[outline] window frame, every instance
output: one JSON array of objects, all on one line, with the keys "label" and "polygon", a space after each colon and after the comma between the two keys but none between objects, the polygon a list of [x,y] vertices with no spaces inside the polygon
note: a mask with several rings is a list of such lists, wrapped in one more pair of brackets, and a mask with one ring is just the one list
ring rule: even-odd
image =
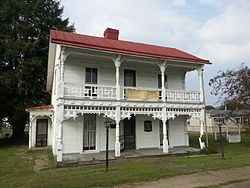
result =
[{"label": "window frame", "polygon": [[[124,69],[124,86],[131,87],[136,87],[136,70],[126,69]],[[133,78],[133,85],[132,86],[127,84],[126,80],[128,79],[126,79],[128,74],[131,74],[132,72]]]},{"label": "window frame", "polygon": [[[85,83],[88,84],[98,84],[98,69],[96,68],[90,67],[86,67],[85,70]],[[94,73],[96,74],[96,78],[94,80],[94,76],[93,78]],[[90,73],[90,79],[88,79],[88,76],[89,74]],[[88,74],[88,70],[89,72],[89,73]]]}]

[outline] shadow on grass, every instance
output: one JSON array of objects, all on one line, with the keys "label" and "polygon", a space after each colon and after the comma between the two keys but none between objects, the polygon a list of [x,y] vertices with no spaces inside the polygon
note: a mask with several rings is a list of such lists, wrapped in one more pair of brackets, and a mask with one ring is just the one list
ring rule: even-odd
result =
[{"label": "shadow on grass", "polygon": [[15,139],[11,137],[9,138],[1,138],[0,141],[0,148],[4,148],[12,146],[15,146],[28,145],[28,137],[26,137],[19,139]]}]

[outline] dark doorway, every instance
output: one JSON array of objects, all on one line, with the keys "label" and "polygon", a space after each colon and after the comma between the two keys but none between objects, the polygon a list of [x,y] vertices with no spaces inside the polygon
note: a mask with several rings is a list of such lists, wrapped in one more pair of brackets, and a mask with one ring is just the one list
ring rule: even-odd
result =
[{"label": "dark doorway", "polygon": [[[158,88],[161,89],[162,89],[162,83],[161,74],[158,74]],[[167,88],[167,75],[164,75],[164,86],[166,90]],[[162,96],[162,91],[159,91],[159,96]],[[160,97],[159,99],[161,99]]]},{"label": "dark doorway", "polygon": [[83,138],[83,150],[95,150],[96,148],[96,115],[94,114],[87,114],[85,115],[84,116],[84,121]]},{"label": "dark doorway", "polygon": [[[160,141],[160,146],[163,146],[163,124],[161,120],[159,120],[159,127]],[[166,122],[167,134],[168,144],[169,146],[169,121]]]},{"label": "dark doorway", "polygon": [[42,147],[47,146],[48,130],[48,119],[37,119],[36,130],[36,147]]},{"label": "dark doorway", "polygon": [[[158,74],[158,88],[161,89],[162,87],[162,83],[161,74]],[[164,75],[164,86],[166,90],[167,88],[167,75]]]},{"label": "dark doorway", "polygon": [[128,118],[124,119],[124,149],[135,149],[135,116],[133,116],[129,119]]}]

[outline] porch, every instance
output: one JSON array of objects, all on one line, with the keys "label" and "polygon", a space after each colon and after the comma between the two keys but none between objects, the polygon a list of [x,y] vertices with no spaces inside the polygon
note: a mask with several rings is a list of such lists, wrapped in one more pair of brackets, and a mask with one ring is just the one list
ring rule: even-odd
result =
[{"label": "porch", "polygon": [[[201,99],[200,93],[201,92],[197,91],[175,90],[169,89],[143,88],[145,87],[120,87],[120,91],[118,93],[115,85],[90,84],[69,84],[65,83],[64,88],[64,96],[67,98],[84,99],[107,100],[115,100],[118,98],[125,101],[163,101],[170,102],[193,103],[200,103]],[[163,89],[165,94],[165,101],[162,97]],[[117,97],[117,94],[121,96]]]},{"label": "porch", "polygon": [[[109,160],[127,159],[132,158],[140,157],[153,156],[168,155],[175,154],[196,153],[200,151],[200,149],[190,147],[186,146],[179,146],[177,147],[169,148],[169,153],[167,154],[163,153],[163,150],[159,148],[154,148],[138,149],[131,149],[125,150],[121,152],[121,157],[115,157],[115,151],[109,151]],[[105,160],[106,160],[106,153],[107,152],[103,151],[98,153],[78,154],[63,154],[63,163],[68,164],[74,163],[95,164],[100,163]]]}]

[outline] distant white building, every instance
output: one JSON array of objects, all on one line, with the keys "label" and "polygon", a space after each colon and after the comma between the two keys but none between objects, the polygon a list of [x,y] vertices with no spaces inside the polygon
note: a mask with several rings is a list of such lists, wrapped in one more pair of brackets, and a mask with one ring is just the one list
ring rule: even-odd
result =
[{"label": "distant white building", "polygon": [[[206,127],[207,133],[212,134],[213,134],[217,137],[218,132],[219,134],[219,127],[215,120],[216,117],[220,116],[223,119],[222,132],[226,133],[227,139],[229,139],[228,135],[233,134],[240,133],[241,130],[244,130],[244,126],[250,123],[250,110],[207,110],[206,113]],[[196,119],[191,117],[191,118],[187,120],[188,130],[189,131],[194,132],[198,132],[200,131],[199,120]]]},{"label": "distant white building", "polygon": [[[50,38],[47,83],[47,90],[52,93],[51,105],[29,108],[30,115],[29,148],[51,145],[53,152],[58,162],[65,161],[64,154],[86,154],[92,152],[99,152],[105,150],[105,119],[111,120],[109,150],[114,150],[114,154],[117,158],[124,149],[161,148],[164,153],[168,153],[168,149],[178,146],[189,146],[186,121],[190,116],[199,119],[200,134],[202,138],[204,130],[204,106],[203,73],[204,65],[210,62],[173,48],[163,47],[118,40],[119,31],[109,28],[105,30],[103,38],[52,30]],[[185,74],[196,69],[199,77],[196,83],[200,86],[200,91],[187,91],[185,87]],[[201,148],[205,145],[200,140]]]}]

